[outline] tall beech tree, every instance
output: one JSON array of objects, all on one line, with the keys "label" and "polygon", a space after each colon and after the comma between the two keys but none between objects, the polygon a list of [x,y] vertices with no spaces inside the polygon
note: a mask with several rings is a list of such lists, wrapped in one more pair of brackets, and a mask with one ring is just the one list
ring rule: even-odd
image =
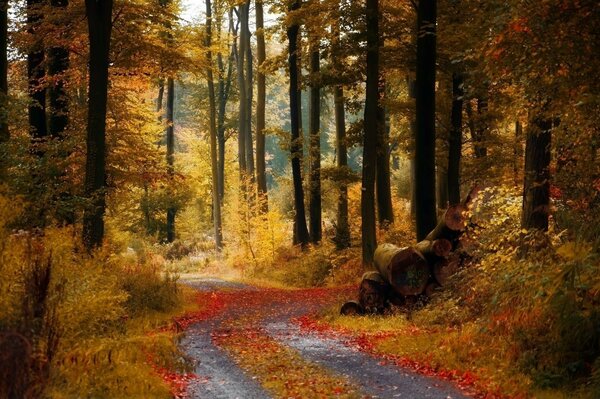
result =
[{"label": "tall beech tree", "polygon": [[246,109],[245,118],[246,128],[245,130],[246,138],[245,142],[246,146],[245,150],[246,154],[246,169],[251,182],[255,183],[255,172],[254,153],[252,127],[253,92],[254,84],[253,57],[251,41],[250,20],[250,9],[251,1],[247,0],[246,11],[244,15],[244,20],[241,27],[245,27],[246,31],[244,38],[246,46],[245,71],[246,69],[245,76],[246,81],[245,85],[246,91]]},{"label": "tall beech tree", "polygon": [[221,202],[219,196],[220,191],[219,182],[219,174],[217,154],[217,126],[216,122],[217,112],[215,90],[213,76],[213,62],[211,46],[212,46],[212,7],[211,0],[205,0],[206,10],[206,36],[205,47],[206,45],[207,71],[206,69],[209,100],[209,120],[210,142],[211,167],[212,177],[212,191],[213,219],[215,239],[215,245],[218,252],[222,247]]},{"label": "tall beech tree", "polygon": [[266,81],[265,74],[263,69],[266,58],[265,37],[264,30],[264,18],[263,1],[257,0],[255,2],[256,26],[257,66],[257,92],[256,115],[256,176],[258,193],[262,196],[261,209],[266,212],[268,209],[266,172],[265,134],[266,122],[265,124],[266,94]]},{"label": "tall beech tree", "polygon": [[[218,106],[217,129],[219,184],[218,183],[220,200],[222,203],[224,198],[225,176],[225,147],[226,141],[225,132],[226,128],[225,123],[226,110],[228,101],[230,96],[236,51],[236,47],[235,42],[238,30],[233,19],[233,9],[230,9],[228,15],[228,41],[229,49],[226,67],[223,57],[223,53],[219,50],[217,54],[217,61],[219,73],[218,82]],[[216,16],[217,26],[221,27],[221,11],[220,7],[221,2],[216,2],[217,8]],[[218,37],[220,40],[221,29],[217,30]],[[229,37],[233,37],[233,43],[230,42]]]},{"label": "tall beech tree", "polygon": [[238,38],[239,44],[236,49],[237,65],[237,77],[239,98],[238,131],[238,160],[240,176],[242,183],[247,177],[248,170],[247,165],[247,139],[248,135],[247,130],[248,126],[247,121],[248,103],[247,86],[247,81],[245,77],[245,69],[246,65],[244,60],[247,54],[247,49],[248,41],[245,39],[249,32],[248,22],[249,0],[238,6],[237,12],[238,18],[240,22]]},{"label": "tall beech tree", "polygon": [[[173,76],[168,76],[167,81],[166,118],[166,143],[167,149],[166,153],[167,167],[167,174],[171,183],[173,183],[174,173],[174,151],[175,147],[174,124],[174,107],[175,85]],[[166,232],[166,238],[167,242],[173,242],[175,239],[175,229],[176,207],[170,202],[167,209]]]},{"label": "tall beech tree", "polygon": [[362,257],[363,263],[369,265],[373,263],[374,252],[377,246],[376,237],[375,192],[375,184],[377,169],[377,145],[381,119],[378,115],[379,91],[379,0],[366,0],[366,23],[367,45],[366,68],[366,93],[364,117],[363,161],[362,172],[361,206],[362,226]]},{"label": "tall beech tree", "polygon": [[26,6],[27,18],[27,31],[31,38],[31,43],[27,55],[27,65],[28,89],[30,102],[28,107],[29,127],[31,136],[35,139],[44,139],[48,134],[46,120],[46,91],[44,86],[45,70],[44,62],[45,58],[45,51],[43,41],[38,31],[43,18],[41,11],[41,7],[44,3],[40,0],[27,0]]},{"label": "tall beech tree", "polygon": [[376,192],[378,219],[381,226],[384,227],[394,222],[390,176],[390,163],[389,130],[386,121],[386,110],[384,102],[385,101],[386,83],[380,72],[379,83],[379,96],[377,106],[377,131],[378,135],[377,144],[377,161],[376,184]]},{"label": "tall beech tree", "polygon": [[288,10],[291,15],[293,21],[287,26],[288,48],[289,82],[290,114],[291,138],[291,156],[292,172],[294,195],[294,233],[295,243],[299,244],[304,247],[309,243],[310,239],[306,221],[302,175],[302,142],[300,132],[300,119],[301,117],[299,99],[299,81],[298,46],[299,24],[297,20],[297,13],[301,5],[301,0],[293,0],[289,5]]},{"label": "tall beech tree", "polygon": [[421,240],[437,225],[436,210],[436,185],[435,152],[436,139],[435,128],[435,97],[436,63],[436,24],[437,0],[420,0],[417,9],[417,24],[418,28],[417,41],[416,76],[416,126],[415,149],[415,191],[416,223],[417,239]]},{"label": "tall beech tree", "polygon": [[309,106],[309,135],[310,139],[309,148],[310,169],[309,176],[309,213],[310,219],[309,226],[310,238],[313,243],[317,243],[321,241],[322,235],[322,212],[321,189],[321,126],[321,100],[320,79],[319,75],[320,71],[320,61],[319,38],[312,34],[310,40],[310,70],[311,76]]},{"label": "tall beech tree", "polygon": [[100,1],[94,0],[85,0],[86,15],[88,22],[89,44],[89,82],[88,99],[87,144],[85,179],[84,187],[86,196],[90,202],[84,214],[83,223],[83,238],[85,246],[89,250],[101,246],[104,235],[104,216],[106,205],[106,172],[105,168],[106,156],[106,122],[110,41],[112,29],[112,18],[113,0]]},{"label": "tall beech tree", "polygon": [[7,141],[9,139],[8,116],[8,51],[8,0],[1,0],[0,3],[0,143]]},{"label": "tall beech tree", "polygon": [[[339,187],[339,192],[337,205],[335,243],[338,249],[343,249],[348,248],[351,244],[351,239],[348,218],[348,185],[346,177],[348,170],[348,158],[346,142],[346,123],[344,86],[340,83],[336,83],[333,89],[335,122],[336,136],[335,140],[336,146],[336,165],[339,171],[345,176],[338,181]],[[341,4],[338,4],[335,21],[332,25],[332,45],[333,49],[331,58],[334,70],[340,71],[342,67],[341,56],[341,35],[340,37],[341,19],[340,10]]]}]

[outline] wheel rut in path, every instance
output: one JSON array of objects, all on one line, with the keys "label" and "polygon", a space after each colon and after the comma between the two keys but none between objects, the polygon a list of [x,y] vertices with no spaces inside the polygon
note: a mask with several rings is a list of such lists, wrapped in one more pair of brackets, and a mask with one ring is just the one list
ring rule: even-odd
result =
[{"label": "wheel rut in path", "polygon": [[[213,343],[211,335],[232,321],[246,320],[250,314],[254,320],[248,328],[262,327],[266,334],[281,344],[296,351],[306,360],[349,380],[358,387],[366,398],[463,399],[468,398],[449,382],[420,375],[393,365],[387,365],[371,355],[361,352],[341,338],[325,336],[318,333],[301,330],[299,326],[291,322],[293,318],[315,312],[331,303],[331,299],[323,300],[312,298],[306,301],[289,300],[277,290],[267,290],[212,278],[208,279],[198,278],[183,282],[198,290],[209,293],[233,292],[246,307],[232,306],[210,319],[193,324],[186,332],[180,346],[188,356],[197,362],[195,372],[198,378],[191,381],[188,387],[188,397],[195,399],[260,399],[274,396],[262,388],[258,381],[240,368],[226,351]],[[246,328],[242,321],[236,328]]]}]

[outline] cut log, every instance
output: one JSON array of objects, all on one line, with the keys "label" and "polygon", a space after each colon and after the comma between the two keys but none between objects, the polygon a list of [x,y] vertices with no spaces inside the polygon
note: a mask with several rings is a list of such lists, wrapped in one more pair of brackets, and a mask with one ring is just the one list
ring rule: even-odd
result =
[{"label": "cut log", "polygon": [[379,272],[375,271],[370,271],[363,275],[359,289],[359,303],[366,313],[378,314],[383,312],[387,306],[387,299],[391,290],[391,288],[389,284]]},{"label": "cut log", "polygon": [[363,315],[364,313],[364,309],[358,302],[354,301],[348,301],[341,306],[340,313],[342,315],[346,315],[350,316]]},{"label": "cut log", "polygon": [[424,240],[416,244],[414,248],[418,251],[426,258],[428,262],[434,262],[441,258],[448,256],[452,250],[452,244],[449,240],[442,238],[432,241],[428,240]]},{"label": "cut log", "polygon": [[433,267],[433,274],[435,279],[439,285],[443,287],[443,286],[447,285],[449,278],[457,272],[459,268],[460,263],[459,259],[440,259]]},{"label": "cut log", "polygon": [[465,199],[461,204],[450,206],[444,213],[437,226],[426,236],[425,240],[434,241],[438,239],[445,239],[450,241],[452,245],[452,249],[455,249],[459,238],[466,228],[467,224],[467,213],[480,190],[476,185],[469,193]]},{"label": "cut log", "polygon": [[415,247],[400,248],[390,244],[382,244],[375,250],[374,261],[377,268],[385,280],[389,282],[394,291],[405,296],[422,294],[430,277],[429,267],[426,259]]}]

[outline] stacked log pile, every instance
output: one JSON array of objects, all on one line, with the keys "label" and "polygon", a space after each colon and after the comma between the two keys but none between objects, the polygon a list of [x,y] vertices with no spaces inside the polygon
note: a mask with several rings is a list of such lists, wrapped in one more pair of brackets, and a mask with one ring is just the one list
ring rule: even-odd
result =
[{"label": "stacked log pile", "polygon": [[449,279],[460,267],[460,258],[456,251],[460,245],[460,239],[467,226],[467,214],[477,192],[476,187],[469,194],[465,200],[460,204],[449,207],[442,216],[438,224],[423,240],[412,246],[402,248],[392,244],[386,243],[378,246],[374,255],[374,263],[377,270],[365,273],[360,284],[358,301],[351,301],[344,304],[341,309],[341,313],[347,315],[366,314],[379,314],[384,312],[391,304],[400,305],[406,302],[410,303],[421,297],[429,297],[440,287],[447,285]]}]

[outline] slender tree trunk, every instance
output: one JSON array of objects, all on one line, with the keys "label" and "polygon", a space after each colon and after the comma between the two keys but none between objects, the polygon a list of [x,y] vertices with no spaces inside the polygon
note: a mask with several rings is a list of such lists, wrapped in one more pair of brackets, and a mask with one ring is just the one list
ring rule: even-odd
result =
[{"label": "slender tree trunk", "polygon": [[1,0],[0,3],[0,144],[9,140],[8,118],[8,60],[7,56],[8,36],[8,0]]},{"label": "slender tree trunk", "polygon": [[[302,154],[302,144],[300,132],[299,120],[301,116],[300,111],[299,99],[298,58],[298,40],[299,26],[298,22],[294,21],[288,26],[287,31],[289,46],[289,65],[290,83],[289,87],[290,107],[291,141],[291,157],[294,192],[294,206],[295,212],[294,223],[295,237],[298,243],[304,247],[308,244],[310,239],[306,222],[301,164]],[[289,12],[294,12],[300,9],[301,0],[293,0],[289,7]]]},{"label": "slender tree trunk", "polygon": [[437,224],[436,210],[435,157],[435,90],[436,68],[436,0],[420,0],[418,6],[418,21],[416,87],[416,134],[415,143],[416,217],[417,241],[422,240]]},{"label": "slender tree trunk", "polygon": [[246,115],[246,162],[247,164],[246,169],[251,182],[255,183],[255,174],[254,151],[253,145],[252,122],[253,98],[253,58],[251,42],[251,34],[249,26],[250,14],[250,0],[247,0],[246,12],[245,16],[246,20],[245,24],[247,30],[245,38],[246,42],[246,51],[247,53],[245,62],[246,70],[246,98],[247,104]]},{"label": "slender tree trunk", "polygon": [[452,76],[452,97],[451,120],[451,129],[449,139],[448,162],[447,172],[448,180],[448,189],[449,205],[455,205],[460,203],[460,166],[462,150],[462,128],[463,90],[463,78],[460,73],[454,72]]},{"label": "slender tree trunk", "polygon": [[[64,75],[69,66],[69,52],[67,48],[63,46],[57,46],[49,49],[48,54],[48,74],[52,82],[49,86],[48,90],[49,104],[49,117],[48,122],[49,132],[51,137],[61,137],[66,129],[69,119],[69,107],[68,96],[65,89],[65,82]],[[51,5],[58,9],[65,9],[68,5],[68,0],[51,0]]]},{"label": "slender tree trunk", "polygon": [[377,112],[378,120],[377,127],[378,131],[377,150],[377,161],[376,184],[378,219],[381,227],[385,227],[393,223],[394,219],[391,188],[390,177],[390,161],[389,132],[386,121],[386,111],[384,103],[386,87],[386,83],[384,78],[380,75],[379,80],[379,100],[377,104]]},{"label": "slender tree trunk", "polygon": [[225,118],[227,103],[229,98],[232,80],[233,70],[233,64],[235,57],[235,42],[237,34],[237,30],[234,25],[232,11],[230,8],[229,13],[229,34],[232,34],[234,42],[230,49],[227,64],[227,70],[225,76],[225,68],[221,52],[218,53],[219,79],[219,96],[217,130],[217,137],[219,153],[218,157],[219,177],[219,197],[222,204],[224,199],[225,167]]},{"label": "slender tree trunk", "polygon": [[375,192],[375,183],[377,168],[377,151],[378,131],[383,127],[377,126],[380,122],[378,115],[379,89],[379,0],[367,0],[366,7],[367,56],[366,61],[366,96],[364,116],[364,133],[361,201],[362,231],[362,260],[365,265],[371,265],[377,244],[376,237]]},{"label": "slender tree trunk", "polygon": [[216,114],[217,114],[215,92],[212,67],[213,68],[211,45],[212,45],[212,9],[211,0],[206,0],[206,26],[207,68],[207,80],[209,96],[210,132],[211,172],[212,170],[212,191],[213,213],[213,219],[215,234],[215,242],[216,250],[220,251],[222,247],[221,207],[221,202],[219,196],[220,189],[219,186],[218,165],[217,152],[217,137]]},{"label": "slender tree trunk", "polygon": [[[344,172],[344,175],[348,170],[348,161],[346,141],[345,109],[344,100],[344,90],[342,85],[338,84],[334,88],[335,123],[336,133],[336,163],[339,170]],[[335,241],[337,249],[341,250],[350,247],[351,243],[351,239],[348,218],[348,188],[346,179],[344,178],[339,183],[339,192],[337,208],[337,216]],[[339,14],[337,20],[333,25],[332,29],[334,32],[334,42],[335,50],[332,54],[332,61],[337,71],[341,69],[341,61],[339,57],[341,46],[340,28],[341,22]]]},{"label": "slender tree trunk", "polygon": [[[174,128],[174,94],[175,90],[173,77],[167,77],[167,94],[166,115],[167,127],[166,131],[167,153],[167,173],[172,184],[173,184],[174,170],[174,149],[175,145]],[[167,209],[166,238],[169,243],[174,241],[176,236],[175,229],[176,207],[170,202]]]},{"label": "slender tree trunk", "polygon": [[[238,145],[238,159],[240,174],[240,185],[245,188],[245,182],[247,170],[246,154],[247,124],[247,97],[246,80],[244,74],[245,66],[246,44],[247,46],[246,36],[248,32],[247,8],[245,3],[238,6],[238,12],[240,20],[240,25],[238,38],[239,40],[239,45],[237,49],[237,76],[239,96],[239,112],[238,116],[239,120]],[[244,188],[241,190],[245,192]]]},{"label": "slender tree trunk", "polygon": [[262,1],[255,0],[256,26],[257,54],[257,94],[256,117],[256,169],[258,192],[261,197],[261,210],[264,212],[268,211],[267,186],[266,175],[265,132],[266,84],[265,75],[262,70],[266,57],[264,30],[264,18],[263,5]]},{"label": "slender tree trunk", "polygon": [[311,83],[310,94],[309,122],[310,140],[309,150],[310,160],[310,182],[309,186],[310,194],[309,212],[310,218],[310,223],[309,227],[311,242],[316,243],[320,242],[322,237],[322,212],[321,189],[321,163],[320,112],[321,105],[319,76],[320,70],[320,59],[318,38],[311,38],[317,43],[311,43],[310,60]]},{"label": "slender tree trunk", "polygon": [[[437,191],[436,196],[437,204],[437,208],[440,212],[444,210],[448,207],[448,173],[446,168],[447,162],[441,162],[437,165],[436,172],[436,187]],[[441,164],[445,164],[444,166]]]},{"label": "slender tree trunk", "polygon": [[[156,104],[156,111],[159,112],[161,111],[163,106],[164,90],[164,79],[160,78],[158,84],[158,92]],[[162,120],[162,116],[163,115],[159,114],[159,121]]]},{"label": "slender tree trunk", "polygon": [[532,229],[547,230],[550,206],[550,181],[551,141],[552,121],[548,118],[537,115],[528,123],[525,154],[525,167],[523,197],[522,217],[521,224],[524,229]]},{"label": "slender tree trunk", "polygon": [[[336,143],[337,167],[345,172],[348,170],[345,117],[344,98],[344,93],[342,85],[337,85],[334,89],[335,117],[336,129]],[[348,218],[348,186],[345,178],[339,184],[339,191],[337,211],[336,236],[335,241],[338,249],[342,249],[350,247],[351,239]]]},{"label": "slender tree trunk", "polygon": [[41,0],[27,0],[27,22],[28,26],[27,30],[30,35],[34,37],[33,43],[27,55],[28,92],[29,92],[30,103],[28,107],[30,135],[35,139],[41,139],[47,137],[46,112],[46,94],[45,90],[42,86],[45,76],[44,63],[44,50],[42,40],[36,37],[38,35],[37,28],[43,17],[40,13]]},{"label": "slender tree trunk", "polygon": [[90,49],[89,64],[88,114],[87,133],[87,145],[85,177],[85,195],[90,201],[90,205],[84,214],[83,223],[83,240],[87,249],[91,250],[102,245],[104,234],[104,222],[106,186],[105,177],[105,166],[106,150],[105,145],[109,55],[110,41],[112,26],[112,16],[113,0],[107,0],[100,2],[93,0],[85,0],[86,15],[88,20],[89,40]]},{"label": "slender tree trunk", "polygon": [[[409,125],[412,139],[413,143],[411,151],[410,165],[410,193],[411,197],[410,206],[410,212],[412,219],[416,218],[416,182],[415,173],[416,163],[415,156],[414,141],[416,141],[416,119],[413,115],[410,120]],[[409,98],[416,100],[416,82],[411,76],[407,76],[406,81]]]}]

